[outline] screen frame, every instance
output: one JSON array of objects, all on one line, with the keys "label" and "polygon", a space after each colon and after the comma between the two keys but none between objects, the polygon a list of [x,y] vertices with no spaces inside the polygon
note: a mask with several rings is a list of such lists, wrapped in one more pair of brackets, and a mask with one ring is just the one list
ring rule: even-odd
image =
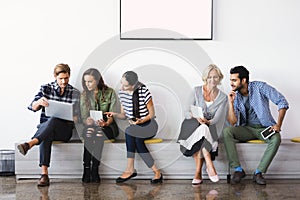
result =
[{"label": "screen frame", "polygon": [[[213,0],[210,1],[210,7],[211,5],[210,14],[210,29],[209,34],[208,34],[204,37],[189,37],[182,35],[179,33],[174,37],[167,37],[163,36],[159,37],[146,37],[141,35],[141,36],[132,37],[130,34],[126,35],[128,32],[125,34],[123,29],[124,25],[122,25],[122,3],[124,3],[128,1],[124,0],[120,0],[120,7],[119,20],[120,25],[119,29],[120,33],[119,32],[120,40],[213,40]],[[129,32],[134,32],[134,34],[139,34],[138,31],[133,30]]]}]

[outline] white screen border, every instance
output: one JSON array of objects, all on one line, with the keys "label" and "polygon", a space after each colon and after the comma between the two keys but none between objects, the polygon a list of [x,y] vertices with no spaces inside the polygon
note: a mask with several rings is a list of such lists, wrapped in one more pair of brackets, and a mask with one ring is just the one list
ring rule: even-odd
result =
[{"label": "white screen border", "polygon": [[213,0],[120,0],[120,39],[145,40],[213,40]]}]

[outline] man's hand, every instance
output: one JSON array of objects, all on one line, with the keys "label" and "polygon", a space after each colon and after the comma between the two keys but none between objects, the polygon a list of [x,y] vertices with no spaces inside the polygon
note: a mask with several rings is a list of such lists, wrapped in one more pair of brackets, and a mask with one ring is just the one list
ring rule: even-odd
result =
[{"label": "man's hand", "polygon": [[42,97],[38,100],[37,101],[38,105],[40,106],[44,106],[45,107],[49,106],[48,99],[44,97]]},{"label": "man's hand", "polygon": [[276,132],[280,132],[281,131],[281,127],[277,124],[276,124],[272,126],[271,130],[274,130]]},{"label": "man's hand", "polygon": [[236,95],[235,91],[231,91],[228,95],[228,99],[230,103],[233,103],[236,96]]}]

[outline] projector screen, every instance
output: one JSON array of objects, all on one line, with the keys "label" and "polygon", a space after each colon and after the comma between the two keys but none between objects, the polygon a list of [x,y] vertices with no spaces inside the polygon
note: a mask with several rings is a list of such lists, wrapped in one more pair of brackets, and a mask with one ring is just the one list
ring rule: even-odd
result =
[{"label": "projector screen", "polygon": [[212,40],[213,14],[213,0],[120,0],[120,38],[123,39],[181,39],[206,40]]}]

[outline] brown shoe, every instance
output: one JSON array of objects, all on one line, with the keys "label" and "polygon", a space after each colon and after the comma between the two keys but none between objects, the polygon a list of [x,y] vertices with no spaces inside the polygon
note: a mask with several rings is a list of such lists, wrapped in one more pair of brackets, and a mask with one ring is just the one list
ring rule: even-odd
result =
[{"label": "brown shoe", "polygon": [[266,181],[262,175],[262,173],[256,173],[258,174],[254,174],[253,177],[253,182],[254,182],[260,185],[266,185]]},{"label": "brown shoe", "polygon": [[46,174],[42,174],[40,179],[39,180],[37,185],[41,187],[48,186],[50,185],[50,181],[48,175]]},{"label": "brown shoe", "polygon": [[29,144],[27,143],[21,143],[23,144],[19,144],[17,147],[20,153],[24,155],[25,156],[30,148]]},{"label": "brown shoe", "polygon": [[241,171],[243,172],[237,171],[235,171],[233,175],[232,181],[234,182],[232,183],[240,183],[241,179],[245,177],[246,175],[244,170]]}]

